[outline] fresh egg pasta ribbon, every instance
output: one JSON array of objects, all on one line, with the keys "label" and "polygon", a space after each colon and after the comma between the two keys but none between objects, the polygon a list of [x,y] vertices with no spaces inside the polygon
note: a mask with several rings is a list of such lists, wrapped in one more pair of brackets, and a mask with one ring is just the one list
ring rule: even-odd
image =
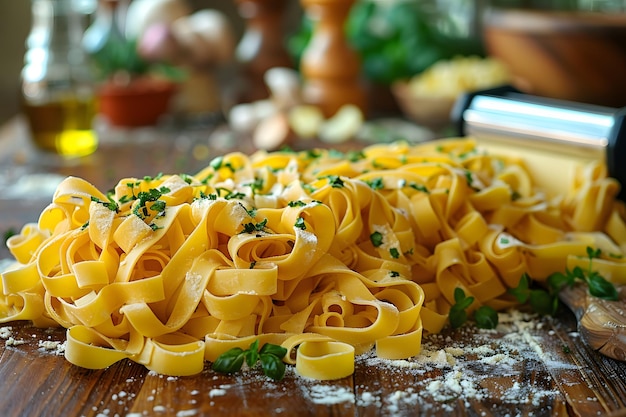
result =
[{"label": "fresh egg pasta ribbon", "polygon": [[549,195],[534,185],[533,175],[518,158],[489,154],[470,139],[448,139],[412,146],[405,143],[372,145],[357,152],[340,153],[331,151],[232,153],[216,158],[200,173],[121,179],[110,193],[103,193],[81,178],[65,178],[35,224],[28,224],[6,242],[16,262],[0,276],[0,323],[28,319],[38,326],[62,326],[67,328],[66,358],[72,363],[90,369],[106,368],[122,360],[132,360],[160,374],[191,375],[201,372],[205,363],[234,347],[245,349],[256,341],[281,345],[289,351],[284,359],[302,375],[318,379],[344,378],[354,371],[354,356],[374,348],[379,358],[407,359],[420,353],[422,332],[436,333],[446,326],[456,287],[475,299],[472,310],[484,304],[499,310],[516,306],[507,290],[517,286],[523,273],[541,282],[553,273],[585,265],[587,247],[601,249],[602,256],[593,262],[600,273],[612,282],[626,283],[626,208],[616,198],[619,187],[599,162],[580,167],[560,195]]}]

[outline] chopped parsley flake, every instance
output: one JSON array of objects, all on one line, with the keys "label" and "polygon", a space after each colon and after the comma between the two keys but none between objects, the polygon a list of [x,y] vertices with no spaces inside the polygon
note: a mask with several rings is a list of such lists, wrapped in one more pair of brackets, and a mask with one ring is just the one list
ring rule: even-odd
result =
[{"label": "chopped parsley flake", "polygon": [[247,196],[243,193],[239,192],[231,192],[225,196],[225,199],[242,199],[246,197]]},{"label": "chopped parsley flake", "polygon": [[360,160],[365,159],[366,156],[365,155],[362,151],[349,151],[346,155],[347,159],[351,162],[356,162]]},{"label": "chopped parsley flake", "polygon": [[371,180],[366,181],[366,182],[370,188],[372,188],[374,190],[379,190],[384,188],[383,178],[382,177],[378,177]]},{"label": "chopped parsley flake", "polygon": [[372,244],[376,247],[378,247],[382,245],[383,241],[383,235],[379,232],[376,231],[370,235],[370,240]]},{"label": "chopped parsley flake", "polygon": [[[152,202],[157,202],[162,195],[167,193],[171,191],[168,187],[163,186],[158,189],[151,189],[146,192],[140,192],[137,196],[138,200],[139,200],[138,204],[133,211],[134,214],[143,219],[149,215],[148,210],[147,203]],[[154,205],[153,203],[150,207],[150,209],[156,211],[163,212],[165,208],[165,202]]]},{"label": "chopped parsley flake", "polygon": [[163,173],[161,172],[154,177],[148,176],[144,176],[143,179],[145,182],[149,182],[157,180],[159,180],[163,177]]},{"label": "chopped parsley flake", "polygon": [[304,230],[306,229],[306,225],[303,218],[299,216],[294,225],[294,227]]},{"label": "chopped parsley flake", "polygon": [[426,193],[429,193],[428,189],[424,185],[411,182],[408,186],[418,191]]},{"label": "chopped parsley flake", "polygon": [[319,150],[311,149],[312,150],[307,150],[305,153],[307,159],[316,159],[322,156],[321,152]]},{"label": "chopped parsley flake", "polygon": [[202,191],[201,190],[199,199],[217,200],[218,196],[217,194],[213,193],[207,194]]},{"label": "chopped parsley flake", "polygon": [[221,156],[219,156],[215,158],[208,164],[215,170],[217,170],[221,168],[223,161],[223,157]]},{"label": "chopped parsley flake", "polygon": [[93,196],[91,196],[91,201],[101,204],[105,207],[112,211],[117,212],[118,210],[118,204],[113,201],[104,201],[97,198]]},{"label": "chopped parsley flake", "polygon": [[334,188],[340,188],[344,187],[344,182],[339,176],[335,175],[330,175],[327,177],[330,185]]},{"label": "chopped parsley flake", "polygon": [[255,216],[256,218],[257,210],[256,208],[252,208],[249,210],[244,207],[242,203],[242,205],[250,217],[254,218]]},{"label": "chopped parsley flake", "polygon": [[262,221],[256,224],[251,222],[244,224],[242,233],[254,233],[258,231],[263,231],[268,221],[267,218]]},{"label": "chopped parsley flake", "polygon": [[124,195],[120,197],[119,202],[120,204],[124,204],[131,201],[136,200],[137,197],[133,195],[131,196],[128,195]]},{"label": "chopped parsley flake", "polygon": [[261,178],[256,178],[254,181],[248,184],[253,192],[255,193],[259,193],[264,187],[264,180]]},{"label": "chopped parsley flake", "polygon": [[180,174],[179,176],[188,184],[192,184],[193,180],[194,180],[193,176],[186,174]]},{"label": "chopped parsley flake", "polygon": [[230,170],[231,172],[235,172],[236,170],[230,162],[224,162],[224,160],[223,156],[218,156],[211,161],[209,165],[216,171],[222,168],[226,168]]}]

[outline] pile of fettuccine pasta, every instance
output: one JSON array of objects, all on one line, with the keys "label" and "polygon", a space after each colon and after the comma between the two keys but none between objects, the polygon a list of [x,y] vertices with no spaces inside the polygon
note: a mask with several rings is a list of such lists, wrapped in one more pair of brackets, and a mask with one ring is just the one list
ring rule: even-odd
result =
[{"label": "pile of fettuccine pasta", "polygon": [[325,379],[338,378],[352,373],[355,355],[375,347],[378,357],[396,359],[418,355],[423,331],[438,332],[445,326],[457,286],[476,299],[471,308],[487,305],[499,310],[516,305],[506,289],[516,287],[523,273],[540,282],[553,273],[585,263],[586,247],[600,248],[605,256],[593,264],[606,279],[618,282],[625,279],[626,228],[623,204],[615,200],[619,187],[600,163],[582,167],[558,195],[547,195],[533,185],[532,176],[518,159],[487,154],[468,139],[438,141],[415,146],[403,144],[377,145],[350,154],[331,151],[232,153],[216,159],[197,175],[170,175],[122,179],[109,195],[73,176],[62,182],[36,224],[28,224],[7,243],[17,262],[1,276],[0,323],[28,319],[38,326],[67,327],[66,359],[85,368],[104,368],[126,357],[164,375],[193,375],[232,347],[246,348],[255,340],[287,347],[286,362],[293,363],[302,375]]}]

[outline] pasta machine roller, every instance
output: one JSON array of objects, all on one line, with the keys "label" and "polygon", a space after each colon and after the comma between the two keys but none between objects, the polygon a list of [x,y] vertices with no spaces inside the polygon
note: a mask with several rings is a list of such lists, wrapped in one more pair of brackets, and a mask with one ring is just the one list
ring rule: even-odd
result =
[{"label": "pasta machine roller", "polygon": [[606,163],[609,175],[617,179],[623,187],[619,197],[624,201],[626,193],[626,108],[614,108],[546,98],[524,94],[509,86],[469,93],[458,99],[452,112],[452,118],[460,136],[471,136],[488,147],[511,154],[523,156],[530,165],[535,164],[537,169],[532,170],[540,173],[539,181],[541,185],[557,191],[566,185],[573,165],[582,161],[601,160]]}]

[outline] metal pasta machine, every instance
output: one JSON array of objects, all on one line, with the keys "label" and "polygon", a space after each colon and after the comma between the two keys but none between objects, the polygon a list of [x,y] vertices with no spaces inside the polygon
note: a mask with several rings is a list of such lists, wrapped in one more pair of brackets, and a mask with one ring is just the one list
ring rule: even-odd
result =
[{"label": "metal pasta machine", "polygon": [[575,165],[593,160],[601,160],[607,165],[609,175],[617,179],[623,187],[619,198],[626,201],[626,107],[614,108],[546,98],[524,94],[509,86],[468,93],[457,100],[451,114],[458,135],[472,137],[489,150],[522,157],[533,173],[538,173],[537,182],[547,189],[557,192],[567,186],[571,178],[571,170]]}]

